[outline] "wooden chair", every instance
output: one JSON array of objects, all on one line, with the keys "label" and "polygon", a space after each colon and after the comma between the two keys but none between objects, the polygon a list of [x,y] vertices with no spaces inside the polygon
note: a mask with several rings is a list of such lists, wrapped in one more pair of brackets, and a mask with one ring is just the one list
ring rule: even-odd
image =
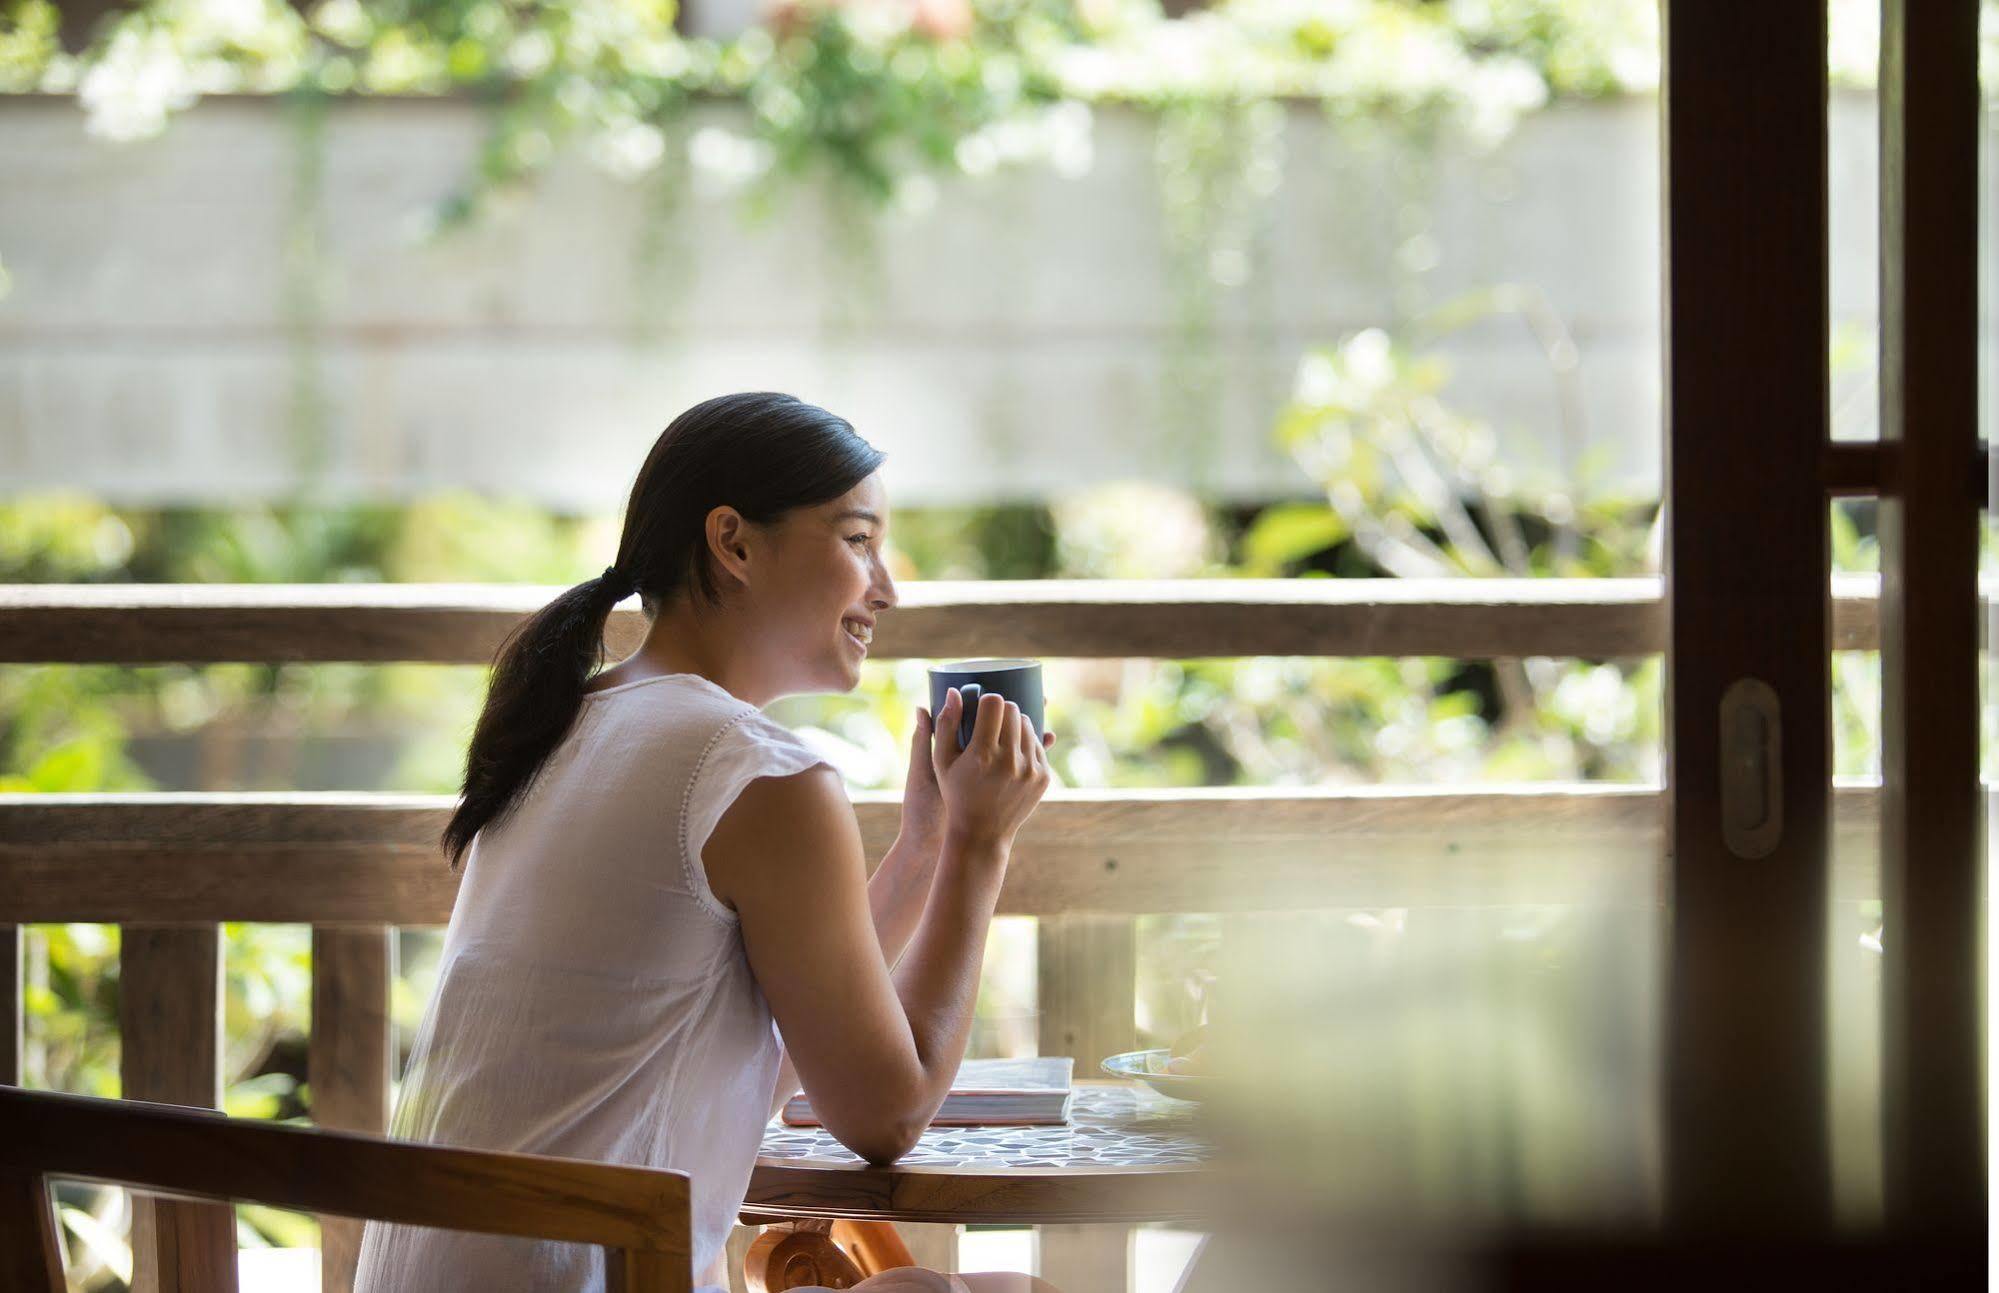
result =
[{"label": "wooden chair", "polygon": [[[557,1158],[433,1146],[327,1130],[257,1123],[181,1106],[97,1099],[0,1087],[0,1288],[21,1293],[62,1293],[64,1286],[55,1220],[47,1188],[50,1178],[94,1180],[182,1198],[242,1202],[439,1228],[605,1246],[609,1293],[688,1293],[692,1286],[688,1177],[682,1173]],[[225,1205],[161,1202],[157,1226],[161,1289],[187,1293],[236,1293],[232,1214]]]}]

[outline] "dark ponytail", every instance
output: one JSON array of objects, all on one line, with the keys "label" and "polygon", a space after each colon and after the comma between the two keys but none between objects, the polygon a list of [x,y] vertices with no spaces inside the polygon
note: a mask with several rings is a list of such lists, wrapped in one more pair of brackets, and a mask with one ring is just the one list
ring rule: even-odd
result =
[{"label": "dark ponytail", "polygon": [[455,870],[480,828],[505,820],[577,717],[587,680],[603,665],[603,630],[612,607],[635,591],[650,618],[682,592],[712,604],[720,594],[706,548],[706,517],[716,506],[731,506],[753,523],[770,523],[789,511],[828,502],[848,492],[877,469],[885,456],[860,437],[846,420],[786,394],[746,393],[713,398],[683,412],[660,435],[637,476],[627,506],[617,559],[602,575],[571,588],[513,630],[497,652],[487,697],[469,746],[462,796],[441,840],[447,858]]}]

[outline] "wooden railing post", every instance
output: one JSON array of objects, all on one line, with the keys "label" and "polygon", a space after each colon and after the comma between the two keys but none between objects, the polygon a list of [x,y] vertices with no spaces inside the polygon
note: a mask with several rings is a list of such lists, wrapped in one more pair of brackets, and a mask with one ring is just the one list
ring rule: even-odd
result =
[{"label": "wooden railing post", "polygon": [[1130,1225],[1045,1225],[1038,1227],[1038,1276],[1064,1290],[1100,1290],[1104,1293],[1125,1293],[1129,1289],[1132,1234]]},{"label": "wooden railing post", "polygon": [[1881,194],[1881,440],[1898,465],[1879,507],[1882,803],[1884,1192],[1890,1227],[1984,1229],[1988,1208],[1982,938],[1985,853],[1980,840],[1978,585],[1981,495],[1966,478],[1979,457],[1979,255],[1980,15],[1975,0],[1889,0],[1883,8],[1880,114]]},{"label": "wooden railing post", "polygon": [[[1040,1053],[1075,1057],[1078,1077],[1098,1076],[1098,1065],[1105,1056],[1133,1049],[1136,1044],[1135,1002],[1136,990],[1135,921],[1129,916],[1072,914],[1042,917],[1037,924],[1037,959]],[[1113,1225],[1051,1225],[1040,1227],[1038,1273],[1060,1288],[1124,1293],[1129,1281],[1130,1227]]]},{"label": "wooden railing post", "polygon": [[59,1256],[61,1248],[47,1182],[40,1172],[0,1160],[0,1285],[12,1293],[66,1293],[67,1285]]},{"label": "wooden railing post", "polygon": [[[213,923],[181,926],[126,925],[122,931],[120,966],[121,1077],[123,1098],[218,1108],[221,1102],[221,1013],[222,957],[221,927]],[[235,1223],[233,1207],[223,1204],[159,1200],[135,1196],[133,1216],[134,1293],[173,1293],[235,1289]]]},{"label": "wooden railing post", "polygon": [[952,1272],[957,1269],[958,1253],[958,1227],[950,1224],[898,1224],[897,1229],[918,1266],[942,1272]]},{"label": "wooden railing post", "polygon": [[1078,1077],[1096,1076],[1097,1065],[1105,1056],[1133,1049],[1136,1035],[1135,1014],[1136,969],[1134,920],[1124,915],[1073,914],[1042,917],[1036,926],[1040,1053],[1076,1057]]},{"label": "wooden railing post", "polygon": [[[386,1131],[389,1112],[390,1036],[389,999],[392,961],[392,930],[384,924],[352,927],[314,926],[312,938],[312,1007],[308,1059],[311,1114],[317,1126],[376,1134]],[[350,1218],[321,1216],[322,1289],[327,1293],[349,1293],[354,1281],[362,1224]]]},{"label": "wooden railing post", "polygon": [[23,927],[9,924],[0,926],[0,1003],[7,1013],[0,1020],[0,1085],[20,1085],[23,1076],[24,1022]]}]

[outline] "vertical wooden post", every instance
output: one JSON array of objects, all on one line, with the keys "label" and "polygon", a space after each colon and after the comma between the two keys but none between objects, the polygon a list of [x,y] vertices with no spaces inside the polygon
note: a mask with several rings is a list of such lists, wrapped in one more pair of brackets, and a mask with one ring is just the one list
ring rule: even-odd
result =
[{"label": "vertical wooden post", "polygon": [[1667,1219],[1675,1228],[1752,1233],[1816,1229],[1829,1221],[1824,962],[1830,755],[1827,501],[1818,466],[1828,427],[1826,240],[1826,16],[1824,0],[1765,0],[1752,6],[1667,0],[1664,11],[1667,280],[1667,779],[1673,911],[1668,1020]]},{"label": "vertical wooden post", "polygon": [[686,1253],[663,1253],[640,1249],[608,1248],[606,1252],[606,1293],[688,1293],[692,1289],[690,1266]]},{"label": "vertical wooden post", "polygon": [[1037,924],[1037,959],[1040,1053],[1071,1056],[1075,1059],[1077,1077],[1097,1076],[1101,1059],[1135,1047],[1136,931],[1131,917],[1089,914],[1042,917]]},{"label": "vertical wooden post", "polygon": [[1062,1290],[1091,1290],[1100,1293],[1125,1293],[1129,1288],[1132,1227],[1120,1225],[1047,1225],[1040,1227],[1037,1240],[1039,1253],[1038,1275]]},{"label": "vertical wooden post", "polygon": [[[1136,976],[1135,924],[1131,917],[1079,914],[1040,918],[1037,925],[1037,959],[1040,1054],[1073,1056],[1078,1077],[1097,1076],[1102,1058],[1135,1048],[1136,1041],[1135,1006]],[[1059,1287],[1121,1293],[1127,1287],[1130,1232],[1125,1226],[1050,1225],[1039,1228],[1040,1276]]]},{"label": "vertical wooden post", "polygon": [[728,1276],[730,1293],[749,1293],[744,1274],[744,1263],[750,1247],[761,1232],[762,1227],[739,1224],[733,1226],[725,1247],[725,1262]]},{"label": "vertical wooden post", "polygon": [[0,1006],[7,1013],[0,1017],[0,1085],[20,1085],[23,1076],[24,1030],[24,990],[23,957],[24,931],[21,926],[0,924]]},{"label": "vertical wooden post", "polygon": [[897,1228],[918,1266],[945,1273],[955,1272],[957,1265],[957,1245],[958,1227],[947,1224],[915,1224],[897,1223]]},{"label": "vertical wooden post", "polygon": [[[123,1098],[212,1107],[220,1106],[222,947],[219,924],[178,926],[124,926],[121,937],[120,982],[121,1077]],[[134,1293],[192,1293],[235,1288],[235,1210],[227,1204],[195,1203],[134,1197]]]},{"label": "vertical wooden post", "polygon": [[1981,983],[1977,609],[1978,510],[1983,481],[1977,469],[1979,16],[1977,0],[1884,0],[1881,56],[1881,436],[1896,465],[1880,505],[1883,800],[1882,804],[1884,1197],[1890,1222],[1897,1227],[1982,1226],[1987,1205],[1979,987]]},{"label": "vertical wooden post", "polygon": [[[314,927],[312,935],[312,1006],[308,1064],[312,1117],[318,1126],[378,1134],[386,1130],[389,1117],[391,929],[384,925],[353,927]],[[350,1293],[358,1259],[362,1224],[351,1218],[321,1216],[322,1287],[326,1293]]]},{"label": "vertical wooden post", "polygon": [[0,1287],[15,1293],[66,1293],[67,1285],[62,1268],[52,1203],[45,1179],[39,1171],[24,1170],[0,1162]]},{"label": "vertical wooden post", "polygon": [[[52,1204],[40,1172],[0,1168],[0,1280],[8,1288],[61,1291],[65,1288],[59,1262]],[[20,1085],[23,1079],[24,1029],[24,927],[0,923],[0,1001],[6,1012],[0,1019],[0,1085]]]}]

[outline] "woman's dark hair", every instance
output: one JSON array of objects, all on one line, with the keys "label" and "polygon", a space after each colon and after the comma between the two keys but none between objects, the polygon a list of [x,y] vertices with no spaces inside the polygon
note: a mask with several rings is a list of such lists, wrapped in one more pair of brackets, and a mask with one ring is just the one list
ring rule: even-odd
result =
[{"label": "woman's dark hair", "polygon": [[730,506],[754,523],[769,523],[792,510],[836,500],[874,472],[885,457],[858,435],[848,421],[789,395],[759,391],[716,397],[686,410],[662,432],[640,470],[628,501],[615,564],[602,575],[571,588],[516,628],[497,651],[489,690],[469,747],[461,800],[443,833],[442,845],[454,871],[480,828],[507,817],[577,717],[586,681],[603,663],[603,630],[612,606],[636,590],[649,617],[683,591],[712,604],[719,593],[707,551],[705,520],[714,507]]}]

